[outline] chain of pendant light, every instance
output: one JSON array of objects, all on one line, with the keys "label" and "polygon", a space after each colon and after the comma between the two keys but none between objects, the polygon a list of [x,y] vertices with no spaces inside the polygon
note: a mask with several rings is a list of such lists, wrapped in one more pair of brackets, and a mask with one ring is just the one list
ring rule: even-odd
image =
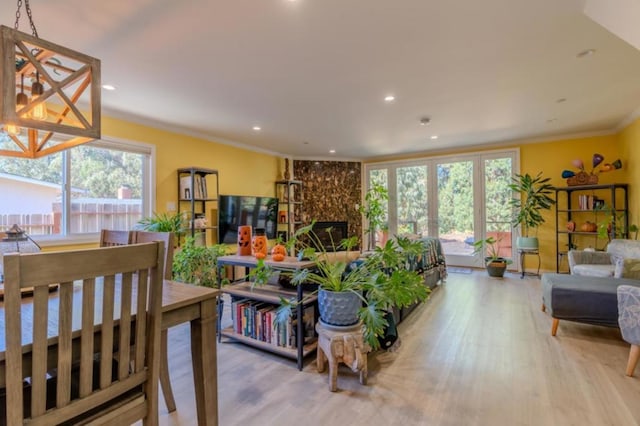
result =
[{"label": "chain of pendant light", "polygon": [[[39,39],[36,27],[33,21],[31,8],[30,7],[29,0],[24,0],[25,9],[28,17],[33,36]],[[19,27],[19,23],[21,16],[21,12],[23,0],[17,0],[16,20],[14,26],[17,31]]]}]

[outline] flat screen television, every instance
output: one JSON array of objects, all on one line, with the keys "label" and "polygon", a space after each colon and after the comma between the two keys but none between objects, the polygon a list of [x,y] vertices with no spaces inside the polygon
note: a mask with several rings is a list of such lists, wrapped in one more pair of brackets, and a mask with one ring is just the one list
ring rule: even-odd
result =
[{"label": "flat screen television", "polygon": [[219,243],[230,244],[237,244],[237,240],[238,226],[247,225],[252,226],[252,232],[255,236],[255,229],[259,228],[264,229],[266,235],[268,239],[276,239],[278,198],[270,197],[240,196],[232,195],[220,195],[219,200]]}]

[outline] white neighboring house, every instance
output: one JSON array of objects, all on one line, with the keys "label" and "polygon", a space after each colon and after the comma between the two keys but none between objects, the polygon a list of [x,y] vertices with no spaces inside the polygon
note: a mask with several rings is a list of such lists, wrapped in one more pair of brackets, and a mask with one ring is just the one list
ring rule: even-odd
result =
[{"label": "white neighboring house", "polygon": [[[4,228],[17,223],[29,233],[36,234],[49,234],[54,233],[54,204],[60,204],[62,185],[35,179],[0,172],[0,228]],[[72,192],[78,194],[84,194],[88,191],[73,187]]]},{"label": "white neighboring house", "polygon": [[59,200],[61,193],[61,185],[30,178],[23,177],[5,173],[0,173],[0,214],[33,214],[31,213],[50,214],[53,212],[53,203]]}]

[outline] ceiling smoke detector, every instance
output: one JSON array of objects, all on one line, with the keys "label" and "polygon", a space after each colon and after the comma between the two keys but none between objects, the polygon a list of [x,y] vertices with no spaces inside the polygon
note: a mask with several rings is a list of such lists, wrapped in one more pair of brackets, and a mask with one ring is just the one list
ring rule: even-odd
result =
[{"label": "ceiling smoke detector", "polygon": [[420,119],[420,125],[425,126],[429,125],[431,121],[432,120],[428,117],[424,117]]}]

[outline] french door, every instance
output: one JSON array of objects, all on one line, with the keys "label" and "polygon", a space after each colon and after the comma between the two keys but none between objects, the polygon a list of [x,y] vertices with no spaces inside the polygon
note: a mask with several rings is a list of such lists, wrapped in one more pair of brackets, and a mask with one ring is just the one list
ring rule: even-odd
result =
[{"label": "french door", "polygon": [[[508,187],[512,175],[518,172],[518,150],[507,150],[457,156],[439,157],[408,162],[380,163],[365,166],[365,182],[367,189],[372,181],[383,184],[390,191],[387,214],[389,235],[405,234],[436,237],[440,239],[446,258],[447,264],[459,266],[483,266],[483,254],[474,254],[473,242],[493,236],[499,243],[500,255],[509,258],[513,258],[512,247],[514,238],[510,221],[512,211],[508,204],[512,194]],[[382,242],[382,238],[375,238],[378,243]]]}]

